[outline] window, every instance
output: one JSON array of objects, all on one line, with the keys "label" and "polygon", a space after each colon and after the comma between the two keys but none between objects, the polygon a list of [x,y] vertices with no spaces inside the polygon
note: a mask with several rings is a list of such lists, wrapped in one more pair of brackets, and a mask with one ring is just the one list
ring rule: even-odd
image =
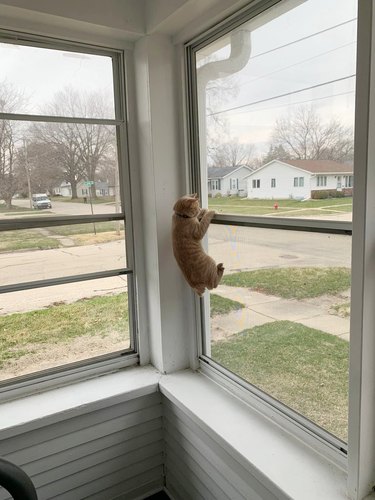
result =
[{"label": "window", "polygon": [[320,175],[322,176],[317,176],[317,186],[320,187],[326,187],[327,185],[327,176],[324,176]]},{"label": "window", "polygon": [[276,186],[276,180],[277,179],[273,178],[271,180],[271,188],[275,188]]},{"label": "window", "polygon": [[220,189],[220,180],[216,179],[210,181],[211,183],[211,189],[215,191],[219,191]]},{"label": "window", "polygon": [[[284,414],[334,446],[339,453],[346,449],[347,434],[351,264],[351,226],[352,198],[301,200],[291,194],[291,180],[285,163],[302,170],[319,171],[322,160],[317,160],[317,137],[323,140],[334,124],[338,132],[325,161],[343,162],[352,158],[355,99],[356,43],[356,18],[357,2],[353,0],[308,0],[297,5],[287,1],[273,6],[253,18],[250,14],[237,21],[236,28],[224,27],[221,33],[194,41],[189,47],[188,52],[198,95],[198,116],[191,116],[202,139],[192,146],[199,150],[199,164],[194,165],[194,178],[200,178],[200,185],[205,186],[210,141],[238,141],[246,136],[253,151],[257,151],[256,164],[273,179],[274,168],[278,168],[279,190],[285,185],[283,194],[273,206],[272,195],[265,190],[261,198],[252,191],[260,187],[260,179],[252,179],[248,186],[247,198],[236,203],[224,200],[208,231],[208,252],[218,262],[224,261],[225,273],[221,284],[200,301],[202,338],[200,355],[202,362],[263,399]],[[341,133],[343,125],[336,116],[345,120],[345,155],[339,157],[338,148],[343,147]],[[223,137],[219,121],[230,126],[231,137]],[[304,187],[304,177],[295,176],[292,187]],[[317,175],[317,186],[327,186],[327,175]],[[298,33],[284,29],[286,25],[299,26]],[[210,201],[201,193],[202,205],[210,207]],[[233,44],[241,55],[231,59]],[[341,327],[336,331],[328,326],[330,320]],[[329,305],[324,304],[323,297],[329,297]]]},{"label": "window", "polygon": [[[13,43],[4,38],[0,44],[0,57],[2,61],[2,78],[0,82],[0,248],[1,300],[0,323],[0,380],[6,381],[19,376],[33,376],[45,369],[63,370],[72,363],[86,364],[134,352],[135,341],[132,325],[134,321],[133,260],[129,182],[126,155],[118,149],[119,137],[126,137],[123,90],[114,77],[124,64],[121,51],[110,51],[56,43],[52,46],[39,39],[35,45],[30,41]],[[104,179],[114,188],[103,204],[101,197],[109,195],[105,186],[98,190],[94,187]]]},{"label": "window", "polygon": [[230,189],[233,190],[237,189],[238,191],[238,178],[231,178],[230,181]]},{"label": "window", "polygon": [[352,188],[353,186],[353,176],[344,176],[345,189],[346,188]]}]

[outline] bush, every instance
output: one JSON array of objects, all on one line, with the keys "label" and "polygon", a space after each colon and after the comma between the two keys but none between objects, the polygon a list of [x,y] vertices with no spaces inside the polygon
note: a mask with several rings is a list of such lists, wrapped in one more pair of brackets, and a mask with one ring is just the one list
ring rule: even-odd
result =
[{"label": "bush", "polygon": [[341,191],[337,191],[336,189],[329,189],[327,190],[313,190],[311,193],[311,198],[314,199],[318,199],[337,198],[341,198],[345,196],[345,192]]}]

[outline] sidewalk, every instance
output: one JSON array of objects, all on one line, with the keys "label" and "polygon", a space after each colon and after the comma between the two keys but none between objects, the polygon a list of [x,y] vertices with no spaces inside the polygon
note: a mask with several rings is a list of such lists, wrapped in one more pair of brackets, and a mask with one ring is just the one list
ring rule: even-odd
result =
[{"label": "sidewalk", "polygon": [[331,306],[349,301],[349,292],[336,296],[326,296],[310,299],[297,300],[293,299],[285,299],[252,291],[246,288],[221,285],[213,292],[219,295],[240,302],[246,306],[242,309],[223,315],[214,316],[211,320],[211,334],[213,340],[218,340],[247,329],[267,323],[276,321],[287,320],[300,323],[304,325],[339,337],[345,340],[349,340],[350,318],[343,318],[332,313]]}]

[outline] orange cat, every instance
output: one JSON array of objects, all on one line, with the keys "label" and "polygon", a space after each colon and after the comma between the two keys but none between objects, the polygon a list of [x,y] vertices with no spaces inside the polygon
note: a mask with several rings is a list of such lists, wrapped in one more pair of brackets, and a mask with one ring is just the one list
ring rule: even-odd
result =
[{"label": "orange cat", "polygon": [[205,253],[200,242],[207,231],[215,212],[200,208],[198,196],[194,195],[185,195],[176,202],[173,208],[174,212],[172,223],[173,252],[177,262],[183,273],[185,278],[189,284],[199,296],[202,296],[206,288],[210,290],[217,287],[222,277],[224,270],[223,263],[217,265],[213,259]]}]

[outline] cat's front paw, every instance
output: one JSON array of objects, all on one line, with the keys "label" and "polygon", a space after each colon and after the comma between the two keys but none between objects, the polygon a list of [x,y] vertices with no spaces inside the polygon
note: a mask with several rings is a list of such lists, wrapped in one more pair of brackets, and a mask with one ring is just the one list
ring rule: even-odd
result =
[{"label": "cat's front paw", "polygon": [[213,218],[216,212],[213,210],[209,210],[211,211],[207,211],[207,216],[211,219]]}]

